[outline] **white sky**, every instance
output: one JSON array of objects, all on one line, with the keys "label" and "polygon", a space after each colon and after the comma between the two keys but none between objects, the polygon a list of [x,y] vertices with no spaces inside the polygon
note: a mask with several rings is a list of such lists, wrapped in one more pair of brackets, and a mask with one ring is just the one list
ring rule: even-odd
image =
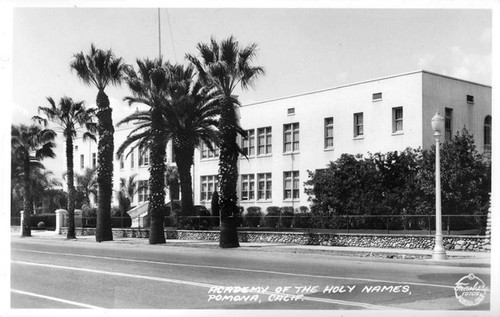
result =
[{"label": "white sky", "polygon": [[[256,82],[255,89],[238,93],[243,104],[395,74],[423,69],[485,84],[491,85],[491,54],[492,12],[486,9],[348,9],[322,8],[301,9],[283,8],[266,9],[210,8],[171,9],[162,8],[161,13],[161,45],[164,58],[185,64],[184,53],[196,53],[196,43],[209,41],[212,35],[220,41],[232,34],[244,45],[257,42],[259,50],[255,64],[265,67],[266,75]],[[37,8],[17,7],[13,9],[12,82],[13,99],[11,103],[13,123],[29,123],[29,118],[36,114],[38,106],[47,106],[46,96],[50,96],[56,100],[66,95],[76,100],[84,100],[89,107],[95,105],[96,89],[82,84],[68,66],[74,53],[88,51],[91,43],[102,49],[112,48],[116,55],[124,58],[127,63],[135,64],[135,58],[158,57],[158,16],[156,8]],[[131,110],[122,100],[130,92],[124,86],[107,88],[114,111],[115,122]],[[46,165],[58,174],[62,171],[61,160],[47,160]],[[63,144],[58,147],[59,157],[63,155]]]}]

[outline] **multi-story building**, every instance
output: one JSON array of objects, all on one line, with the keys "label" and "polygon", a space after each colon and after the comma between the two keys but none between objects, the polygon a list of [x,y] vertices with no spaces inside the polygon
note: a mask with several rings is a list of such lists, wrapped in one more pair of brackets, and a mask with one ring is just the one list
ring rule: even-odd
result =
[{"label": "multi-story building", "polygon": [[[247,156],[239,159],[239,203],[242,207],[259,206],[264,210],[269,206],[309,206],[308,197],[304,192],[304,184],[308,179],[308,171],[325,168],[328,163],[339,158],[342,153],[361,154],[402,150],[408,147],[417,148],[429,148],[434,142],[431,120],[437,110],[445,119],[445,137],[448,141],[455,133],[465,127],[473,134],[479,151],[489,153],[491,144],[491,87],[425,71],[417,71],[337,87],[244,105],[240,109],[240,124],[248,132],[248,138],[240,143]],[[195,154],[194,187],[195,203],[210,206],[211,193],[217,187],[218,153],[210,153],[204,146]]]},{"label": "multi-story building", "polygon": [[[308,171],[325,168],[328,163],[337,159],[344,153],[361,154],[402,150],[408,147],[417,148],[429,148],[434,142],[431,119],[437,110],[445,119],[444,139],[448,140],[464,127],[472,133],[479,151],[489,155],[491,148],[491,87],[425,71],[415,71],[371,80],[244,105],[240,109],[240,124],[248,133],[247,139],[240,139],[240,145],[247,155],[239,160],[240,177],[238,186],[239,204],[244,207],[259,206],[264,210],[269,206],[309,206],[308,198],[304,192],[304,184],[308,179]],[[211,151],[203,144],[196,152],[192,171],[194,202],[209,208],[213,192],[218,189],[218,147]],[[147,154],[136,149],[131,155],[116,160],[114,167],[114,189],[119,190],[120,179],[137,173],[136,181],[145,182],[149,179]],[[96,162],[97,144],[77,142],[75,148],[75,172],[82,171],[84,167],[95,166]],[[133,126],[123,126],[115,131],[115,149],[121,144]],[[134,198],[134,204],[147,200],[148,190],[143,188]],[[171,146],[170,142],[167,147],[167,164],[173,164]]]}]

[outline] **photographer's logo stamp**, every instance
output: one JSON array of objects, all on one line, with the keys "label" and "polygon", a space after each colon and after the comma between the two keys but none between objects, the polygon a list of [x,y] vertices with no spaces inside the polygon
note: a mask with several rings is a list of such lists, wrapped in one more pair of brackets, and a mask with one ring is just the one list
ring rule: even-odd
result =
[{"label": "photographer's logo stamp", "polygon": [[454,288],[456,297],[460,303],[466,306],[476,306],[480,304],[484,299],[486,295],[487,289],[485,283],[481,279],[477,277],[472,273],[462,278],[456,283]]}]

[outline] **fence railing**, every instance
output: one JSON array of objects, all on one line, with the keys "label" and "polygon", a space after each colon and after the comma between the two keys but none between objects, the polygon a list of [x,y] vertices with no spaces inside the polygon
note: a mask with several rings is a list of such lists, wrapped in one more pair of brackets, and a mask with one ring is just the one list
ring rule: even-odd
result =
[{"label": "fence railing", "polygon": [[[341,215],[319,216],[303,213],[299,213],[292,215],[270,216],[247,216],[239,217],[239,229],[258,230],[288,231],[317,232],[339,232],[354,233],[358,232],[403,233],[415,232],[432,234],[435,230],[435,215]],[[448,234],[456,233],[469,234],[480,234],[486,227],[487,215],[442,215],[442,227],[443,233]],[[187,229],[206,229],[219,226],[219,218],[211,216],[193,216],[189,217],[165,217],[165,225],[171,227],[179,227]]]},{"label": "fence railing", "polygon": [[[240,230],[271,231],[323,232],[368,233],[409,233],[432,234],[435,230],[435,215],[329,215],[319,216],[306,213],[298,213],[291,215],[285,215],[271,216],[267,215],[259,216],[252,216],[246,215],[238,217],[238,226]],[[442,215],[442,229],[444,234],[482,234],[486,226],[487,215],[447,215]],[[191,216],[187,217],[177,216],[166,216],[164,220],[164,226],[169,228],[193,230],[201,230],[218,229],[220,221],[218,216]],[[132,220],[128,217],[111,217],[112,228],[127,228],[132,226]],[[96,217],[82,217],[82,227],[96,227]],[[20,226],[20,217],[11,217],[11,226]],[[45,216],[46,226],[50,227],[55,218]],[[140,223],[140,227],[149,227],[149,220],[147,217]],[[32,228],[37,227],[39,219],[32,216]]]}]

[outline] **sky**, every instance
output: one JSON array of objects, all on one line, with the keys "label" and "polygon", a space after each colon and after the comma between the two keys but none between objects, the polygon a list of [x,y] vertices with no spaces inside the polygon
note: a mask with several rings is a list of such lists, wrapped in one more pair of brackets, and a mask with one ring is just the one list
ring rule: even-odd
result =
[{"label": "sky", "polygon": [[[242,104],[297,94],[390,75],[423,69],[488,85],[492,84],[492,12],[486,9],[351,9],[319,8],[302,9],[284,8],[264,9],[214,8],[200,9],[161,8],[160,13],[161,55],[172,62],[186,63],[185,53],[197,54],[196,43],[210,41],[211,36],[220,41],[233,34],[243,47],[256,42],[259,52],[253,64],[265,67],[265,73],[249,91],[237,91]],[[12,17],[12,124],[29,123],[31,116],[36,115],[38,106],[47,106],[46,96],[57,100],[66,95],[77,101],[84,100],[88,106],[95,106],[96,88],[85,86],[71,70],[69,65],[75,52],[88,52],[91,43],[102,49],[110,49],[129,64],[134,65],[137,58],[156,58],[159,54],[158,12],[157,8],[26,8],[16,7]],[[115,122],[135,109],[121,100],[131,94],[123,84],[121,87],[110,87],[106,90],[113,108]],[[63,170],[63,143],[59,144],[57,152],[59,160],[47,160],[46,166],[60,176]]]}]

